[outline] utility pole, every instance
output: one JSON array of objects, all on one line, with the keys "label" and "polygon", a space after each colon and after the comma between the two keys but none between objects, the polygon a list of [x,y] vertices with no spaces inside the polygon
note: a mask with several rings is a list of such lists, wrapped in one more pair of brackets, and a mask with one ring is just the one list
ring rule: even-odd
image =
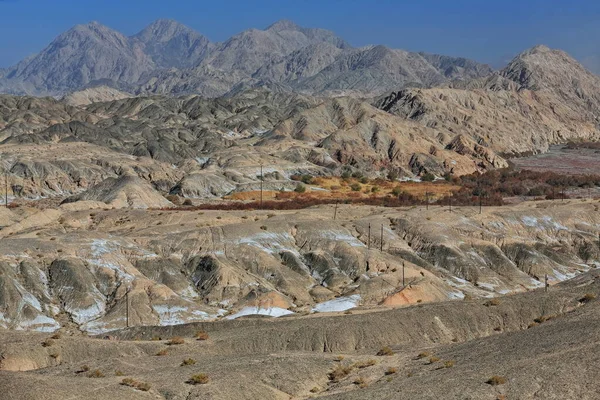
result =
[{"label": "utility pole", "polygon": [[126,327],[129,327],[129,292],[130,290],[129,287],[125,295],[126,299]]},{"label": "utility pole", "polygon": [[381,228],[381,236],[380,251],[383,252],[383,247],[384,237],[383,239],[384,227],[382,223]]},{"label": "utility pole", "polygon": [[371,245],[371,223],[369,223],[368,230],[368,249],[370,249]]},{"label": "utility pole", "polygon": [[336,200],[334,211],[334,218],[333,218],[335,222],[337,216],[338,202],[340,202]]},{"label": "utility pole", "polygon": [[404,289],[405,286],[405,263],[403,260],[402,265],[402,285]]},{"label": "utility pole", "polygon": [[260,207],[262,210],[263,206],[263,166],[262,161],[260,164],[260,176],[261,174],[260,181]]},{"label": "utility pole", "polygon": [[8,169],[6,169],[5,172],[5,207],[8,208]]}]

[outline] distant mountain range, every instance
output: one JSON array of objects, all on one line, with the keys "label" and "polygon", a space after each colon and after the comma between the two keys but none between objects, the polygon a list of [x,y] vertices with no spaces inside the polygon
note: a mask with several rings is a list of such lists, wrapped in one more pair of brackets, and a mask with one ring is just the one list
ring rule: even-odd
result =
[{"label": "distant mountain range", "polygon": [[252,29],[244,31],[221,43],[214,43],[192,29],[172,20],[158,20],[135,35],[128,37],[96,22],[76,26],[58,37],[39,53],[22,61],[11,68],[0,70],[0,93],[61,96],[70,92],[101,85],[109,86],[133,94],[196,94],[207,97],[217,97],[249,88],[260,87],[278,91],[293,91],[314,95],[351,95],[370,97],[406,87],[429,87],[455,80],[466,80],[490,75],[492,71],[491,67],[467,59],[398,50],[379,45],[355,48],[328,30],[301,27],[290,21],[279,21],[264,30]]}]

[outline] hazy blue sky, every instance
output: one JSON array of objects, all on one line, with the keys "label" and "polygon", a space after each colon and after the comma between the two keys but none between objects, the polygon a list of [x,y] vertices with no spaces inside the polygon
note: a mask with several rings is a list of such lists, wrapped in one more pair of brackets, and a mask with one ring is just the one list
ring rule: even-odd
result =
[{"label": "hazy blue sky", "polygon": [[303,26],[328,28],[354,45],[383,44],[391,47],[469,57],[481,61],[496,64],[527,48],[540,43],[563,49],[580,59],[595,58],[600,61],[600,0],[386,0],[370,1],[348,0],[233,0],[225,1],[181,0],[162,1],[148,0],[0,0],[0,68],[12,65],[21,59],[42,49],[56,36],[76,24],[95,20],[128,35],[135,33],[154,20],[160,18],[175,19],[195,29],[214,41],[221,41],[247,28],[262,28],[279,19],[288,18]]}]

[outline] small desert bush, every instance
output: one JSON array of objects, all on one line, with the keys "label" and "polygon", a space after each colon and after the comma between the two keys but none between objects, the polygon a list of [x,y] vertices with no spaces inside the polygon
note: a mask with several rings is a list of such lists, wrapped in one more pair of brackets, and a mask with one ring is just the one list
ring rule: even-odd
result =
[{"label": "small desert bush", "polygon": [[210,380],[209,376],[208,375],[203,373],[199,373],[199,374],[192,375],[188,381],[188,383],[195,385],[202,384],[207,384]]},{"label": "small desert bush", "polygon": [[368,384],[365,378],[361,377],[357,377],[353,382],[354,384],[359,386],[360,388],[364,388],[368,386]]},{"label": "small desert bush", "polygon": [[494,386],[505,384],[507,381],[508,380],[504,377],[495,375],[491,377],[485,382],[488,384]]},{"label": "small desert bush", "polygon": [[491,299],[484,303],[485,306],[488,307],[493,306],[497,306],[501,303],[500,302],[499,300],[494,298],[495,299]]},{"label": "small desert bush", "polygon": [[350,187],[352,191],[353,191],[357,192],[361,190],[361,185],[357,183],[353,183]]},{"label": "small desert bush", "polygon": [[380,356],[390,356],[395,354],[394,352],[389,346],[385,346],[378,351],[377,355]]},{"label": "small desert bush", "polygon": [[156,356],[166,356],[168,354],[168,350],[167,349],[163,349],[159,351],[156,354]]},{"label": "small desert bush", "polygon": [[142,391],[149,391],[151,387],[150,384],[143,382],[137,381],[131,378],[124,378],[121,382],[120,384],[124,386],[132,387],[133,388]]},{"label": "small desert bush", "polygon": [[49,338],[56,340],[57,340],[61,338],[61,334],[57,332],[58,333],[56,333]]},{"label": "small desert bush", "polygon": [[104,372],[103,374],[100,370],[96,369],[96,370],[90,372],[87,376],[89,378],[101,378],[105,377]]},{"label": "small desert bush", "polygon": [[345,357],[342,355],[338,355],[340,356],[336,356],[334,359],[334,361],[339,362],[343,361]]},{"label": "small desert bush", "polygon": [[174,337],[166,344],[171,345],[180,345],[185,343],[185,340],[181,337],[178,336]]},{"label": "small desert bush", "polygon": [[433,356],[429,358],[429,364],[433,364],[441,360],[439,359],[441,358],[434,356]]},{"label": "small desert bush", "polygon": [[455,364],[456,363],[452,360],[448,360],[443,363],[444,368],[450,368],[454,366]]},{"label": "small desert bush", "polygon": [[50,338],[49,338],[45,340],[41,343],[42,345],[42,347],[50,347],[54,344],[54,340],[53,340]]},{"label": "small desert bush", "polygon": [[75,372],[79,374],[80,373],[88,372],[90,369],[88,365],[85,365],[81,366],[79,370],[75,371]]},{"label": "small desert bush", "polygon": [[547,316],[548,315],[544,315],[534,319],[534,322],[538,324],[540,324],[557,317],[555,315],[551,315]]},{"label": "small desert bush", "polygon": [[120,370],[116,370],[115,372],[115,376],[124,376],[125,374]]},{"label": "small desert bush", "polygon": [[181,366],[186,366],[195,365],[196,363],[195,359],[189,358],[182,361]]},{"label": "small desert bush", "polygon": [[421,359],[429,357],[432,355],[431,352],[429,352],[425,351],[427,352],[422,352],[417,355],[416,359]]},{"label": "small desert bush", "polygon": [[355,368],[361,369],[373,366],[377,364],[377,361],[373,359],[371,359],[369,360],[357,362],[354,365]]},{"label": "small desert bush", "polygon": [[584,304],[589,302],[595,299],[596,299],[596,295],[592,293],[588,293],[584,295],[579,301]]},{"label": "small desert bush", "polygon": [[344,366],[345,365],[338,365],[328,374],[330,381],[335,382],[333,383],[338,382],[342,379],[349,375],[352,371],[353,367],[348,365]]},{"label": "small desert bush", "polygon": [[195,336],[196,339],[200,341],[204,341],[209,339],[209,336],[207,332],[203,331],[198,331]]},{"label": "small desert bush", "polygon": [[390,367],[385,371],[385,375],[392,375],[397,373],[397,368],[391,367]]}]

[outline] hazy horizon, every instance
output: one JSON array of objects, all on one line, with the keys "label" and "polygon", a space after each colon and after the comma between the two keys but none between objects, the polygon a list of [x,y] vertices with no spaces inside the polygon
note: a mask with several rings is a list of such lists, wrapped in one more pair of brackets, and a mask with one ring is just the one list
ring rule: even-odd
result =
[{"label": "hazy horizon", "polygon": [[187,0],[179,1],[176,7],[165,2],[132,0],[123,5],[115,0],[107,0],[99,4],[83,4],[70,0],[44,1],[0,0],[0,57],[0,68],[11,67],[21,60],[42,50],[58,35],[76,25],[95,21],[128,35],[133,35],[157,19],[173,19],[190,27],[216,42],[223,41],[244,30],[252,28],[263,29],[277,20],[288,19],[306,27],[316,27],[331,30],[354,46],[358,47],[372,44],[381,44],[394,48],[465,57],[499,67],[521,51],[538,44],[543,44],[566,51],[596,72],[600,72],[600,49],[596,43],[600,37],[600,3],[578,0],[569,2],[530,0],[524,3],[514,0],[508,0],[500,4],[486,4],[473,0],[460,0],[451,3],[429,0],[414,4],[408,1],[381,1],[376,6],[359,1],[308,1],[286,4],[270,0],[260,0],[250,4],[237,0],[224,3],[195,2]]}]

